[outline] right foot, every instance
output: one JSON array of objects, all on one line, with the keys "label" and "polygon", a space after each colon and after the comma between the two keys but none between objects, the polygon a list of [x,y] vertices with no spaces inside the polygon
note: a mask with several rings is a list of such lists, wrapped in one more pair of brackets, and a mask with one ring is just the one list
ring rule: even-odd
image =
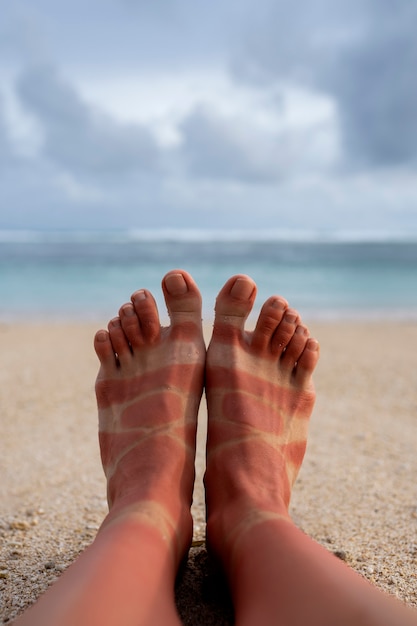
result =
[{"label": "right foot", "polygon": [[284,298],[274,297],[267,300],[262,309],[254,332],[245,331],[244,324],[252,308],[256,295],[256,284],[248,276],[235,276],[228,281],[220,292],[216,302],[216,313],[213,332],[206,359],[206,390],[208,410],[207,468],[205,478],[207,509],[207,537],[209,546],[229,570],[237,545],[249,529],[264,521],[276,518],[289,519],[288,511],[291,489],[300,468],[305,453],[308,424],[315,400],[312,373],[318,360],[319,350],[318,342],[310,337],[297,312],[290,308]]},{"label": "right foot", "polygon": [[132,301],[122,306],[117,317],[110,321],[107,331],[98,331],[95,338],[95,348],[101,364],[96,383],[96,390],[99,413],[99,436],[102,460],[108,486],[109,514],[102,527],[126,519],[156,528],[174,554],[175,560],[179,561],[187,550],[192,536],[192,520],[190,512],[194,478],[195,441],[198,409],[202,393],[205,356],[205,348],[201,325],[201,296],[193,280],[186,272],[175,270],[164,276],[162,287],[172,324],[166,328],[161,328],[155,302],[148,290],[140,290],[132,295]]}]

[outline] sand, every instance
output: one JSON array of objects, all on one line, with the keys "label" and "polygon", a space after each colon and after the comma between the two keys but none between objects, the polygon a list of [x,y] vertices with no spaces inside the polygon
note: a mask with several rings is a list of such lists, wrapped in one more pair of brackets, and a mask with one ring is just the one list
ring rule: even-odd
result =
[{"label": "sand", "polygon": [[[314,323],[310,326],[322,345],[322,356],[316,377],[318,398],[311,424],[307,455],[292,496],[292,514],[299,527],[380,588],[417,609],[417,324],[403,322],[361,322]],[[34,601],[92,540],[106,511],[105,484],[99,460],[94,382],[98,364],[92,348],[92,337],[99,324],[48,324],[20,325],[0,324],[1,359],[0,376],[0,503],[0,622],[8,623]],[[189,562],[178,583],[177,596],[180,613],[185,624],[232,624],[232,615],[226,587],[209,560],[203,545],[191,549]],[[204,423],[207,415],[201,410],[194,513],[196,543],[204,541],[204,499],[201,481],[204,468]]]}]

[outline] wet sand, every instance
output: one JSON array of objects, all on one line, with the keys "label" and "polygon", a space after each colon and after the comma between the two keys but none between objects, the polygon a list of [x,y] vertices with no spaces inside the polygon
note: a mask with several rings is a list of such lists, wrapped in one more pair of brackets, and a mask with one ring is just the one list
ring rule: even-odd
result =
[{"label": "wet sand", "polygon": [[[319,397],[312,418],[306,459],[292,495],[292,515],[301,528],[378,587],[417,608],[417,323],[332,322],[311,324],[312,333],[321,341],[322,355],[315,380]],[[92,346],[93,333],[101,324],[44,324],[30,325],[0,324],[1,358],[0,375],[0,503],[0,621],[7,624],[35,600],[91,541],[106,511],[105,488],[97,444],[97,422],[94,389],[97,362]],[[178,582],[177,599],[184,624],[220,625],[233,623],[226,589],[204,549],[204,498],[201,481],[204,468],[204,424],[206,416],[203,401],[201,409],[194,512],[196,546],[191,550],[189,561]]]}]

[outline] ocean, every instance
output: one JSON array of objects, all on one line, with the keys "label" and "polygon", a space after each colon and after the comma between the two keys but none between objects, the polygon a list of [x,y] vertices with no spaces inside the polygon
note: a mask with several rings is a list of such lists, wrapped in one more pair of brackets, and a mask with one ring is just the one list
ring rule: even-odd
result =
[{"label": "ocean", "polygon": [[47,320],[106,320],[115,315],[123,302],[127,301],[134,290],[144,287],[151,289],[157,300],[163,322],[166,322],[165,306],[161,294],[160,284],[162,276],[170,269],[183,267],[193,275],[203,293],[203,317],[211,321],[215,296],[227,278],[236,273],[249,274],[259,286],[255,312],[269,295],[281,294],[300,311],[304,320],[349,319],[417,319],[417,241],[404,238],[393,241],[388,236],[374,239],[339,235],[325,238],[311,234],[273,233],[182,231],[70,232],[0,231],[0,321]]}]

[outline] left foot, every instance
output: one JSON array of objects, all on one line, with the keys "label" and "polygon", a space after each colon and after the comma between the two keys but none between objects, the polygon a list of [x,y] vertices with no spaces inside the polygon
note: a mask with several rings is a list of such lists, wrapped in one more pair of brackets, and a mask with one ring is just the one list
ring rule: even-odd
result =
[{"label": "left foot", "polygon": [[195,443],[198,410],[203,386],[205,351],[201,321],[201,296],[191,276],[184,271],[174,270],[164,277],[162,287],[171,321],[169,327],[161,327],[155,301],[148,290],[139,290],[132,295],[131,302],[122,306],[117,317],[109,322],[108,331],[100,330],[95,337],[95,349],[101,364],[96,383],[96,391],[99,413],[99,438],[102,461],[107,480],[108,503],[110,511],[103,526],[122,520],[133,519],[157,529],[172,550],[176,561],[180,560],[188,548],[192,535],[192,520],[190,510],[194,480]]}]

